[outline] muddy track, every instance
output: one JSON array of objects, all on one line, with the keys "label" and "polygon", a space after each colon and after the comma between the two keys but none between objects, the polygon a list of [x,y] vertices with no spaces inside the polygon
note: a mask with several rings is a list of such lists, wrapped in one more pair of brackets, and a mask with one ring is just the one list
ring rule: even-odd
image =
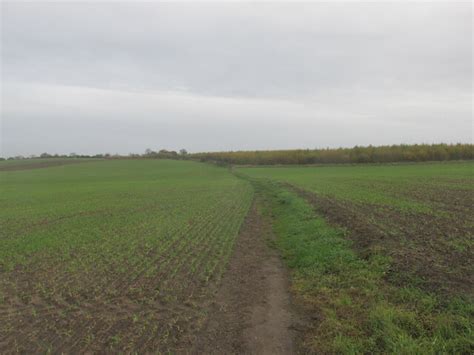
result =
[{"label": "muddy track", "polygon": [[257,204],[254,202],[243,225],[228,266],[216,295],[215,301],[210,307],[208,320],[196,341],[193,353],[221,354],[290,354],[295,353],[295,335],[293,326],[296,321],[294,313],[291,307],[289,288],[289,277],[276,250],[271,248],[268,243],[269,239],[273,238],[271,226],[258,211]]}]

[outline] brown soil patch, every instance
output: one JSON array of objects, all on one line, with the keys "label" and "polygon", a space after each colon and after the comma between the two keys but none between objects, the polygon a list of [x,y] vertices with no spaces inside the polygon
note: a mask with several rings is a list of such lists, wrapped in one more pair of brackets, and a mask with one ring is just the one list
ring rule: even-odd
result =
[{"label": "brown soil patch", "polygon": [[218,354],[290,354],[295,352],[295,334],[293,328],[295,319],[291,309],[289,292],[288,275],[277,252],[268,245],[268,238],[272,238],[271,225],[265,221],[254,203],[247,217],[235,246],[235,250],[216,296],[214,303],[210,308],[208,321],[199,337],[193,352],[197,353]]},{"label": "brown soil patch", "polygon": [[443,217],[422,213],[409,212],[405,213],[386,206],[374,206],[366,204],[355,204],[315,194],[288,184],[286,186],[304,198],[331,223],[347,230],[347,236],[352,240],[354,248],[362,258],[368,258],[375,253],[381,253],[390,256],[392,260],[391,267],[387,275],[387,280],[394,284],[402,286],[415,283],[426,290],[446,295],[458,295],[470,297],[474,294],[474,250],[473,246],[474,232],[474,224],[465,222],[473,219],[470,214],[459,215],[459,213],[454,214],[450,217]]}]

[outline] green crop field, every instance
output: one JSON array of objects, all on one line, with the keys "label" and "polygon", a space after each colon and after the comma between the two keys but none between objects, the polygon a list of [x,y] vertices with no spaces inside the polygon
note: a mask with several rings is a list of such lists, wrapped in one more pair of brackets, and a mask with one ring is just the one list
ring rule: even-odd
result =
[{"label": "green crop field", "polygon": [[[203,304],[220,277],[252,198],[251,184],[233,176],[225,169],[192,162],[161,160],[119,160],[88,162],[44,168],[0,171],[0,221],[0,351],[41,352],[78,352],[103,350],[144,351],[172,349],[177,338],[189,327],[197,327],[202,316]],[[11,162],[1,162],[0,167],[8,166]]]},{"label": "green crop field", "polygon": [[263,195],[278,235],[278,244],[293,272],[295,293],[303,297],[310,313],[319,315],[318,324],[305,335],[306,346],[317,352],[334,353],[471,353],[474,349],[474,327],[474,164],[470,162],[302,167],[236,168],[237,174],[252,181],[259,195]]},{"label": "green crop field", "polygon": [[[191,351],[204,342],[214,352],[215,334],[224,334],[234,352],[240,352],[243,332],[261,327],[264,322],[257,314],[270,304],[277,313],[283,304],[271,300],[291,293],[291,310],[298,348],[303,353],[403,353],[407,354],[472,353],[474,349],[474,162],[462,162],[259,167],[222,167],[193,161],[156,159],[80,159],[58,158],[0,162],[0,352],[43,353],[170,353]],[[287,289],[284,282],[266,290],[266,270],[289,281]],[[246,254],[246,271],[240,272],[232,256]],[[288,275],[278,266],[272,253],[278,253],[288,269]],[[205,334],[208,325],[223,332]],[[273,322],[270,330],[282,324]]]}]

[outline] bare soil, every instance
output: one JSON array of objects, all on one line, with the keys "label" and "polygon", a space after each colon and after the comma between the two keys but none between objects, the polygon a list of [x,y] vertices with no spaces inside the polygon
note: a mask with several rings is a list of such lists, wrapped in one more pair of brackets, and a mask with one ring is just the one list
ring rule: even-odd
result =
[{"label": "bare soil", "polygon": [[271,226],[259,212],[255,202],[245,221],[235,245],[235,249],[216,295],[215,299],[209,310],[208,319],[196,341],[193,353],[220,354],[290,354],[295,353],[295,324],[297,320],[292,308],[289,290],[289,277],[276,250],[269,246],[268,241],[273,237]]},{"label": "bare soil", "polygon": [[[355,204],[316,194],[291,185],[285,185],[305,199],[332,224],[342,227],[347,231],[347,237],[352,240],[354,248],[362,258],[368,258],[375,253],[381,253],[392,258],[391,269],[386,277],[389,282],[402,286],[408,283],[418,282],[420,287],[430,291],[446,295],[458,295],[470,297],[474,294],[474,249],[472,245],[474,234],[474,225],[471,220],[474,215],[473,206],[450,197],[447,191],[443,200],[447,205],[442,209],[451,212],[450,216],[443,217],[425,213],[403,212],[387,206],[374,206],[366,204]],[[454,206],[467,206],[461,209]],[[464,200],[472,198],[469,194]]]}]

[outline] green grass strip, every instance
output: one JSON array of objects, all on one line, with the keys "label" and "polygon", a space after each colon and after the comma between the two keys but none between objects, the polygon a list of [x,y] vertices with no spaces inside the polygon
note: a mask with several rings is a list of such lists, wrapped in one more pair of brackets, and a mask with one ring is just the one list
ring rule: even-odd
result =
[{"label": "green grass strip", "polygon": [[474,338],[473,329],[474,309],[472,301],[457,298],[447,300],[413,287],[398,288],[384,280],[390,265],[390,258],[377,254],[365,261],[352,250],[350,241],[345,238],[343,230],[328,225],[322,217],[318,216],[307,202],[274,182],[260,179],[253,181],[258,195],[263,202],[265,212],[272,216],[274,229],[277,236],[276,243],[292,273],[292,287],[295,293],[300,296],[314,320],[304,339],[304,346],[317,353],[341,353],[345,354],[368,353],[425,354],[474,354]]}]

